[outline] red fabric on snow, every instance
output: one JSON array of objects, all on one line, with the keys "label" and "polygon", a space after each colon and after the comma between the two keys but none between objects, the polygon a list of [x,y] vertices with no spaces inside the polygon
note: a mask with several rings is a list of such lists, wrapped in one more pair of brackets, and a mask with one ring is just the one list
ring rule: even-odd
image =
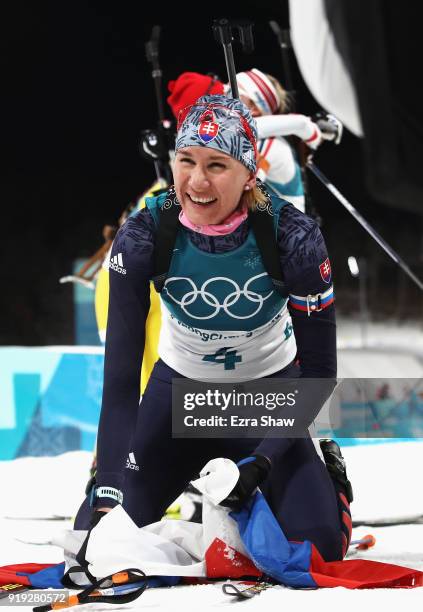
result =
[{"label": "red fabric on snow", "polygon": [[331,562],[325,562],[313,544],[310,569],[310,574],[319,587],[337,587],[342,586],[349,589],[378,588],[411,588],[423,586],[423,572],[400,566],[376,561],[355,559]]}]

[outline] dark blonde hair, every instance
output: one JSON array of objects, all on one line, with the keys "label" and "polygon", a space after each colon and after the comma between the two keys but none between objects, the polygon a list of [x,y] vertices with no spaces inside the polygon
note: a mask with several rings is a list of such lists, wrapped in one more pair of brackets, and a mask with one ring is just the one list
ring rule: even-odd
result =
[{"label": "dark blonde hair", "polygon": [[264,205],[267,201],[267,197],[259,187],[255,185],[252,190],[244,192],[241,199],[243,204],[250,210],[254,211],[258,205]]}]

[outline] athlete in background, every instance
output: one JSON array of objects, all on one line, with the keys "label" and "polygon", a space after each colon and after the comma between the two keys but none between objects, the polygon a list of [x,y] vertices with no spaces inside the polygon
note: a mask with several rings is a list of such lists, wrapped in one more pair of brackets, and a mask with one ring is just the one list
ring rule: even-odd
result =
[{"label": "athlete in background", "polygon": [[[258,137],[258,177],[265,182],[269,190],[292,203],[304,213],[304,193],[299,165],[294,151],[287,139],[290,136],[295,136],[302,140],[310,149],[316,150],[323,140],[335,140],[334,130],[329,132],[320,129],[319,124],[305,115],[289,113],[289,101],[288,94],[274,77],[254,68],[248,71],[238,73],[237,80],[241,99],[249,108],[257,123]],[[175,80],[168,83],[170,94],[167,100],[175,117],[186,106],[195,102],[199,96],[211,93],[222,94],[230,88],[213,75],[205,75],[193,72],[184,72]],[[343,127],[337,122],[339,137],[335,142],[339,142]],[[336,120],[332,118],[332,125]]]}]

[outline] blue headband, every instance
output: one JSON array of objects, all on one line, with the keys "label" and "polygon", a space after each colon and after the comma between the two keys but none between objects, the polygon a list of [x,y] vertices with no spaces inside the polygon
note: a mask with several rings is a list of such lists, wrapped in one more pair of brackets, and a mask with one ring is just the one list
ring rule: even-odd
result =
[{"label": "blue headband", "polygon": [[192,105],[180,111],[178,119],[178,131],[176,139],[175,152],[179,149],[191,146],[205,146],[218,150],[231,156],[241,162],[252,173],[256,173],[256,148],[257,130],[256,123],[249,110],[240,100],[222,95],[208,95],[200,98]]}]

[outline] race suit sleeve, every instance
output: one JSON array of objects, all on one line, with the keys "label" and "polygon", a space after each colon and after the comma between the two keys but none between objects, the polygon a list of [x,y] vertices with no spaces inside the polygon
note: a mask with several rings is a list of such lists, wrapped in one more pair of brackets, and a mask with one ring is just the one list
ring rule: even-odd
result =
[{"label": "race suit sleeve", "polygon": [[[313,384],[312,391],[304,394],[301,402],[296,407],[295,417],[298,428],[306,434],[307,429],[320,411],[336,384],[337,363],[336,356],[336,332],[335,309],[331,296],[332,284],[331,268],[324,239],[316,222],[290,205],[286,205],[282,210],[279,221],[278,234],[278,243],[283,276],[290,294],[288,305],[292,320],[297,346],[297,358],[301,371],[301,378],[319,378],[319,384]],[[256,452],[271,458],[285,453],[296,439],[284,438],[277,439],[268,437],[261,442]],[[322,299],[318,307],[313,312],[310,301],[307,308],[307,296],[330,294],[327,299]]]},{"label": "race suit sleeve", "polygon": [[[290,294],[288,305],[292,319],[297,346],[297,352],[302,378],[335,378],[337,373],[336,354],[336,332],[335,309],[333,301],[333,286],[331,266],[323,236],[317,223],[290,205],[283,208],[280,219],[278,241],[281,257],[283,276]],[[301,302],[308,296],[329,294],[328,299],[323,301],[316,311],[310,310]]]},{"label": "race suit sleeve", "polygon": [[294,135],[305,141],[312,139],[315,134],[319,132],[318,127],[310,118],[304,115],[291,113],[292,114],[274,115],[269,115],[256,117],[257,128],[258,132],[258,139],[268,138],[278,136],[285,136]]},{"label": "race suit sleeve", "polygon": [[122,488],[124,466],[129,448],[131,435],[135,428],[140,395],[140,376],[145,338],[145,324],[150,305],[149,282],[153,272],[154,222],[148,210],[144,209],[128,219],[120,229],[115,238],[110,259],[109,269],[110,287],[105,353],[103,394],[98,436],[97,474],[96,479],[99,486]]},{"label": "race suit sleeve", "polygon": [[257,164],[258,167],[257,178],[264,182],[268,178],[269,180],[284,184],[289,183],[294,177],[296,173],[296,166],[293,153],[288,143],[280,139],[271,138],[260,141]]}]

